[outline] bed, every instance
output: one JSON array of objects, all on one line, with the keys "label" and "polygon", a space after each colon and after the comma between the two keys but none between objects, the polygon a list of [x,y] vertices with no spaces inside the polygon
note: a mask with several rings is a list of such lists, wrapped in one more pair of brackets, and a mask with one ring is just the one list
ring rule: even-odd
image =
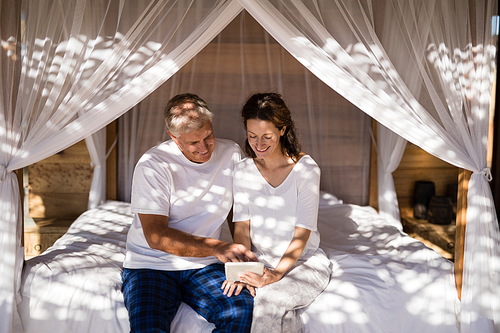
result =
[{"label": "bed", "polygon": [[[350,104],[396,134],[450,164],[472,173],[467,196],[463,190],[458,202],[467,203],[465,232],[457,238],[464,243],[464,256],[457,256],[457,264],[463,263],[463,274],[456,274],[461,295],[461,323],[464,333],[479,314],[491,319],[496,327],[478,332],[500,331],[499,290],[500,231],[488,180],[492,177],[487,164],[489,116],[492,105],[498,41],[498,1],[449,0],[445,1],[390,0],[386,1],[249,0],[143,1],[24,1],[1,1],[1,33],[2,37],[0,93],[0,223],[1,236],[0,245],[0,332],[11,332],[24,260],[21,239],[23,214],[15,170],[20,170],[53,155],[82,140],[106,141],[94,133],[133,108],[142,115],[139,104],[171,78],[177,83],[171,89],[157,93],[166,98],[193,86],[194,82],[207,88],[208,103],[216,110],[224,104],[233,112],[238,109],[227,102],[232,98],[239,104],[255,89],[285,91],[289,85],[299,90],[285,93],[298,99],[297,109],[303,110],[300,121],[312,143],[303,149],[317,160],[324,174],[339,174],[334,161],[340,160],[347,170],[368,170],[351,155],[361,152],[358,145],[346,145],[347,132],[367,133],[353,121],[344,122],[338,117],[355,113],[346,104]],[[336,227],[322,228],[324,247],[338,268],[327,291],[303,315],[310,332],[318,322],[329,331],[416,331],[441,325],[454,329],[455,296],[451,295],[450,264],[407,236],[387,226],[370,208],[332,205],[326,215]],[[28,332],[48,326],[51,332],[85,329],[103,331],[126,330],[126,314],[121,303],[118,276],[124,243],[116,243],[125,233],[130,217],[120,214],[124,227],[92,215],[98,212],[106,217],[114,211],[101,208],[87,212],[61,241],[39,258],[27,261],[23,275],[21,315]],[[383,178],[382,167],[389,176],[401,144],[377,131],[379,185],[393,182]],[[346,186],[321,185],[351,203],[368,204],[368,200],[352,201],[339,191],[352,187],[367,194],[367,187],[356,187],[352,181],[369,177],[341,177]],[[233,19],[245,11],[270,34],[233,28],[242,26]],[[185,73],[193,80],[173,76],[205,47],[218,57],[207,62],[195,60]],[[96,173],[107,158],[103,143],[94,146]],[[222,137],[220,129],[225,127],[235,137],[240,129],[225,117],[214,130]],[[285,54],[290,53],[301,66],[287,71]],[[86,219],[91,218],[104,231],[87,230]],[[377,194],[394,204],[396,197],[381,189]],[[331,91],[318,90],[311,78],[315,77]],[[151,108],[160,111],[165,104],[154,98]],[[230,61],[223,55],[242,54],[241,61]],[[217,34],[232,24],[229,37]],[[221,41],[229,51],[209,43],[213,40]],[[140,127],[144,123],[132,117],[131,127]],[[342,98],[324,103],[336,91]],[[379,198],[379,212],[391,212],[392,206],[385,210]],[[338,123],[345,132],[334,129],[331,124]],[[365,223],[364,216],[373,216],[371,223]],[[252,62],[257,70],[248,70]],[[332,151],[338,147],[342,154]]]},{"label": "bed", "polygon": [[[320,204],[318,226],[321,233],[321,245],[334,265],[332,279],[327,288],[305,311],[302,316],[307,332],[458,332],[458,318],[460,305],[454,283],[453,264],[420,242],[408,236],[382,219],[373,208],[343,203],[332,194],[322,193]],[[129,332],[128,315],[123,303],[120,274],[124,257],[126,236],[132,217],[129,203],[110,200],[104,204],[83,213],[71,226],[65,235],[38,257],[27,260],[22,273],[21,300],[18,307],[24,331],[42,333]],[[211,332],[214,327],[183,303],[172,325],[172,332]],[[229,230],[224,228],[222,239],[231,240]]]}]

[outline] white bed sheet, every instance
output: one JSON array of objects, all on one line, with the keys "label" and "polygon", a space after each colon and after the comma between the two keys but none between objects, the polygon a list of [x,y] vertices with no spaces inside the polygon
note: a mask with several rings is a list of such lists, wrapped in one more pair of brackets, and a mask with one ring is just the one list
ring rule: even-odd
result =
[{"label": "white bed sheet", "polygon": [[[347,332],[351,333],[362,332],[458,332],[457,316],[460,305],[454,283],[453,264],[424,245],[387,224],[372,208],[341,204],[332,198],[321,201],[318,226],[321,232],[322,246],[334,265],[334,272],[329,286],[303,314],[306,332]],[[22,300],[18,306],[22,324],[26,333],[56,333],[129,332],[128,315],[123,303],[120,274],[124,257],[126,234],[132,219],[129,204],[112,201],[81,215],[72,225],[68,232],[43,254],[27,261],[23,270],[21,292]],[[214,327],[183,303],[172,325],[172,332],[210,332]],[[229,232],[226,227],[222,238],[230,239]]]}]

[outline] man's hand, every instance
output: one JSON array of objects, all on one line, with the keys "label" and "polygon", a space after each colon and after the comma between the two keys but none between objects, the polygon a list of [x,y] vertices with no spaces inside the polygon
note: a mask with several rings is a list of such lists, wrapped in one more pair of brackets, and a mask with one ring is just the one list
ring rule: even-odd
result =
[{"label": "man's hand", "polygon": [[252,251],[248,250],[243,244],[227,243],[222,242],[216,246],[214,250],[214,254],[222,263],[229,262],[248,262],[253,261],[257,262],[258,260]]}]

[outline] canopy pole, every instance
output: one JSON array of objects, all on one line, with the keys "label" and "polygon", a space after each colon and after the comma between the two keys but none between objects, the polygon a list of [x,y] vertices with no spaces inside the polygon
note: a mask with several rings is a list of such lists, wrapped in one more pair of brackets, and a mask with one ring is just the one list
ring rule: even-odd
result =
[{"label": "canopy pole", "polygon": [[376,139],[378,134],[377,133],[377,121],[372,118],[371,125],[371,138],[370,157],[369,180],[369,193],[368,204],[379,212],[378,191],[378,177],[377,164],[378,154],[376,145],[377,145]]},{"label": "canopy pole", "polygon": [[457,205],[456,225],[455,244],[455,253],[454,264],[455,282],[459,299],[461,300],[462,282],[465,235],[467,206],[467,195],[469,182],[472,172],[462,168],[459,169],[458,182]]},{"label": "canopy pole", "polygon": [[[468,185],[472,174],[472,172],[466,169],[460,168],[458,178],[457,209],[455,243],[455,257],[454,261],[455,281],[459,299],[461,300],[462,283],[463,275],[463,265],[465,238],[466,222]],[[487,154],[487,167],[492,169],[492,163],[494,156],[494,134],[495,124],[494,119],[496,104],[496,87],[498,75],[496,74],[492,84],[491,93],[491,97],[489,113],[488,143]]]}]

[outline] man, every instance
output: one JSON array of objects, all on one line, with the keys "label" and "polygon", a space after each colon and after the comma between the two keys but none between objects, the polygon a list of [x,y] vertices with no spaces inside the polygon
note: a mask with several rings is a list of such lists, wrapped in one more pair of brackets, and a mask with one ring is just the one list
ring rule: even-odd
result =
[{"label": "man", "polygon": [[232,208],[232,168],[241,158],[241,149],[235,142],[214,138],[212,126],[212,114],[203,100],[194,94],[181,94],[172,98],[165,109],[165,119],[171,140],[161,143],[144,154],[135,168],[132,189],[131,204],[134,220],[127,237],[127,248],[123,276],[123,289],[125,304],[129,312],[131,332],[170,332],[170,325],[181,302],[185,302],[210,322],[214,323],[219,332],[249,332],[252,318],[253,298],[247,289],[234,299],[225,296],[221,287],[225,279],[223,262],[234,261],[256,261],[254,254],[243,245],[219,241],[222,225]]}]

